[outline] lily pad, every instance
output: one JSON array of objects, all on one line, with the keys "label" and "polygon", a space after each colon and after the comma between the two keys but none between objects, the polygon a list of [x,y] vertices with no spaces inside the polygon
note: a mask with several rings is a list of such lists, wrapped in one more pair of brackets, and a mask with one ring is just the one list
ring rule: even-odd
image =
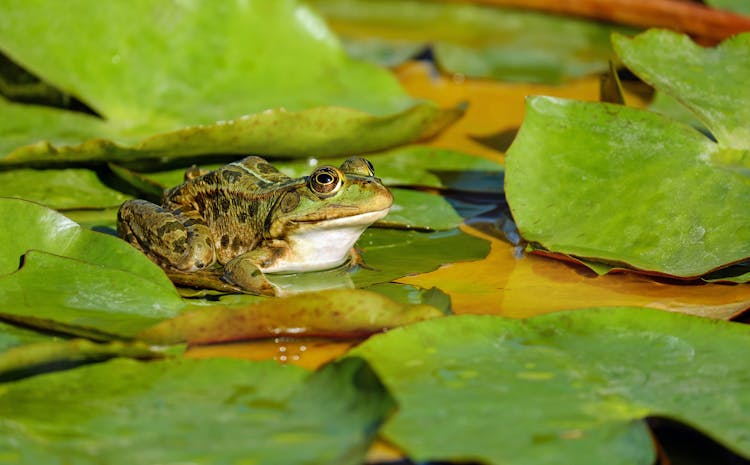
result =
[{"label": "lily pad", "polygon": [[[621,465],[651,465],[656,455],[644,418],[651,416],[667,417],[691,425],[743,456],[750,457],[750,439],[746,433],[750,404],[750,378],[738,351],[750,349],[750,329],[744,325],[638,308],[602,308],[550,314],[522,321],[489,316],[453,316],[398,329],[371,338],[350,354],[367,359],[400,406],[381,433],[416,462],[439,461],[505,464],[611,463]],[[433,427],[448,424],[448,428]]]},{"label": "lily pad", "polygon": [[378,293],[362,290],[343,289],[301,294],[281,299],[270,299],[248,305],[229,307],[225,305],[202,308],[163,322],[140,333],[138,338],[150,343],[164,345],[185,342],[192,344],[201,344],[283,336],[359,338],[399,326],[442,316],[442,312],[434,307],[422,304],[401,304]]},{"label": "lily pad", "polygon": [[309,7],[294,0],[245,4],[239,1],[193,5],[174,3],[158,6],[148,1],[103,6],[92,0],[79,0],[61,5],[8,0],[0,23],[0,48],[8,56],[58,88],[81,99],[105,119],[43,107],[0,102],[0,131],[13,136],[0,138],[0,151],[6,164],[173,157],[212,153],[251,153],[288,156],[329,155],[377,150],[431,135],[460,115],[452,110],[444,112],[427,102],[417,103],[405,94],[391,74],[374,66],[347,58],[335,36]]},{"label": "lily pad", "polygon": [[526,119],[506,159],[506,189],[508,202],[519,230],[524,238],[551,251],[673,276],[691,278],[744,259],[750,255],[750,217],[739,213],[750,198],[750,178],[720,160],[727,152],[695,129],[650,112],[613,105],[534,97],[528,101]]},{"label": "lily pad", "polygon": [[110,207],[116,207],[132,197],[111,188],[102,182],[94,171],[82,169],[43,170],[27,169],[19,169],[0,172],[0,197],[15,197],[33,201],[58,210],[89,208],[90,209],[100,209]]},{"label": "lily pad", "polygon": [[431,271],[451,262],[477,260],[485,257],[489,252],[489,243],[485,240],[464,233],[457,229],[429,233],[423,232],[369,228],[360,238],[356,245],[360,251],[366,266],[356,270],[351,277],[356,287],[365,287],[375,284],[387,282],[409,275]]},{"label": "lily pad", "polygon": [[124,359],[104,363],[5,384],[0,395],[0,453],[6,463],[43,465],[64,462],[80,464],[185,463],[249,463],[282,464],[336,463],[345,465],[361,463],[378,425],[392,406],[391,399],[367,366],[357,359],[336,364],[310,375],[303,369],[270,362],[258,363],[230,359],[166,361],[145,363]]},{"label": "lily pad", "polygon": [[[715,137],[721,147],[727,149],[750,150],[750,88],[743,83],[750,75],[750,58],[747,53],[750,43],[750,33],[737,35],[723,42],[715,48],[704,48],[692,42],[687,36],[664,30],[652,30],[630,39],[619,35],[613,36],[613,44],[618,55],[627,66],[642,79],[662,91],[677,99],[693,112]],[[740,154],[726,154],[729,159]]]},{"label": "lily pad", "polygon": [[614,30],[611,26],[570,18],[508,8],[434,2],[388,0],[313,0],[312,2],[326,17],[334,30],[344,38],[348,51],[356,56],[391,65],[396,57],[400,57],[432,43],[435,57],[439,65],[448,72],[466,76],[530,82],[553,83],[606,70],[608,61],[612,56],[609,35]]},{"label": "lily pad", "polygon": [[716,142],[695,129],[662,116],[631,108],[540,97],[529,99],[525,121],[507,157],[507,199],[522,236],[551,252],[683,278],[693,278],[750,257],[750,218],[739,213],[750,198],[750,179],[747,175],[747,158],[750,136],[746,128],[750,115],[743,105],[750,103],[750,92],[733,80],[750,74],[750,63],[745,52],[750,40],[750,33],[735,37],[715,49],[702,49],[682,36],[666,31],[650,31],[630,40],[616,35],[614,44],[626,63],[645,79],[690,107],[716,137]]},{"label": "lily pad", "polygon": [[127,336],[164,318],[175,316],[185,305],[162,270],[137,250],[118,238],[87,230],[58,213],[35,203],[16,199],[0,199],[0,239],[5,246],[0,257],[0,291],[0,311],[5,317],[30,322],[43,327],[75,332],[78,326],[105,333]]}]

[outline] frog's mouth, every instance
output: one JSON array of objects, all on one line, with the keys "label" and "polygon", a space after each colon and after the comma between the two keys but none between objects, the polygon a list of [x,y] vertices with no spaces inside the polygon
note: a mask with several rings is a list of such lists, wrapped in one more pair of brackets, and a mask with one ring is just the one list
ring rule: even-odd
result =
[{"label": "frog's mouth", "polygon": [[328,219],[321,219],[299,220],[294,221],[295,224],[305,229],[335,229],[357,227],[366,227],[375,222],[385,217],[390,210],[390,207],[384,209],[347,216]]}]

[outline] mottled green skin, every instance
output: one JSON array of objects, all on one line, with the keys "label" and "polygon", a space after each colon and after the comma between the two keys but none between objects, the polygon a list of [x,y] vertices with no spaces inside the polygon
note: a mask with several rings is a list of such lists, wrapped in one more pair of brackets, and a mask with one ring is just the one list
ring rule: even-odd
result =
[{"label": "mottled green skin", "polygon": [[[259,157],[252,156],[205,174],[196,168],[187,171],[185,183],[166,191],[161,207],[141,199],[124,202],[118,213],[118,233],[126,240],[168,271],[191,272],[208,268],[218,264],[224,266],[224,280],[251,292],[272,293],[262,271],[292,271],[321,269],[331,267],[331,260],[344,263],[350,251],[331,258],[331,251],[306,247],[304,232],[315,228],[334,232],[346,219],[366,214],[367,225],[360,225],[362,220],[355,218],[358,236],[366,226],[385,215],[392,204],[392,195],[374,175],[371,165],[364,159],[352,157],[338,167],[319,167],[309,176],[293,180]],[[322,185],[317,181],[330,179],[340,181]],[[316,258],[323,255],[328,257],[317,266]],[[341,220],[331,227],[329,220]]]}]

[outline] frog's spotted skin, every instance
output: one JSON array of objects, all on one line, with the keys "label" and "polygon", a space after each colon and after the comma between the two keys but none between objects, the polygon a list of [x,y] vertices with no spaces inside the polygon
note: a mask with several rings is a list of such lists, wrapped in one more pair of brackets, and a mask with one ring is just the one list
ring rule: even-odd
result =
[{"label": "frog's spotted skin", "polygon": [[251,292],[272,293],[270,285],[262,274],[268,272],[289,272],[319,270],[338,266],[346,261],[354,243],[366,227],[386,215],[392,203],[392,195],[374,175],[372,164],[361,158],[351,157],[338,168],[330,166],[319,167],[308,177],[292,179],[277,170],[262,158],[251,156],[212,172],[204,172],[194,167],[186,171],[186,183],[166,191],[161,207],[141,199],[124,202],[118,213],[118,233],[168,271],[193,272],[217,265],[224,265],[224,280]]}]

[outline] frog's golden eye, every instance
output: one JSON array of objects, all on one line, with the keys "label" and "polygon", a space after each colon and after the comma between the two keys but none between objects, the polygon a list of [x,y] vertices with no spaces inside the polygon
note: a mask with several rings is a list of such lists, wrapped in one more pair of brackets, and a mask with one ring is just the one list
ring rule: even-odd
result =
[{"label": "frog's golden eye", "polygon": [[327,197],[336,194],[342,185],[342,175],[336,168],[329,166],[324,166],[315,170],[311,175],[309,179],[309,186],[311,190],[321,197]]}]

